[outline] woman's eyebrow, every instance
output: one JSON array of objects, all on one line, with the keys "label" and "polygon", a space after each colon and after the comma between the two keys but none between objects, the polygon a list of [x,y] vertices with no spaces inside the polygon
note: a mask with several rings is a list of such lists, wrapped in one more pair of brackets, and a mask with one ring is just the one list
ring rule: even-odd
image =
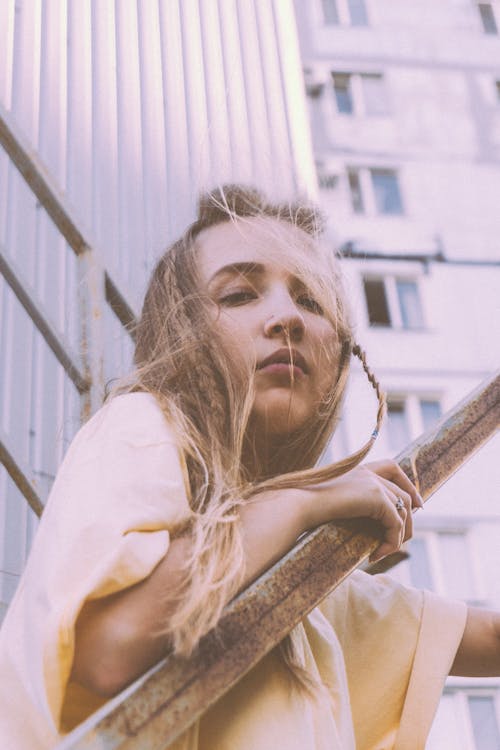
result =
[{"label": "woman's eyebrow", "polygon": [[260,263],[250,262],[237,262],[228,264],[218,269],[211,277],[208,283],[210,284],[217,278],[222,275],[237,274],[245,276],[258,274],[262,274],[266,271],[264,265]]}]

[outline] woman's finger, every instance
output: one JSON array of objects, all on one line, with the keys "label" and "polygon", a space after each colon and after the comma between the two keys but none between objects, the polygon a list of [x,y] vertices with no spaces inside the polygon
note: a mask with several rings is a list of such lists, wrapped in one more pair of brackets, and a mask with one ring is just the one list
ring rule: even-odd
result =
[{"label": "woman's finger", "polygon": [[370,561],[374,562],[398,550],[401,545],[405,535],[406,521],[406,509],[403,507],[399,513],[396,507],[396,504],[388,490],[381,488],[381,495],[377,509],[376,520],[380,522],[384,528],[384,540],[375,550],[370,557]]},{"label": "woman's finger", "polygon": [[364,464],[364,466],[372,471],[380,477],[389,480],[395,484],[405,492],[409,494],[412,499],[412,508],[423,508],[423,500],[415,487],[397,463],[391,460],[385,460]]},{"label": "woman's finger", "polygon": [[[412,537],[413,533],[412,499],[411,495],[404,491],[396,484],[389,480],[379,477],[389,495],[389,499],[395,504],[396,510],[398,510],[402,516],[405,524],[405,532],[403,536],[403,541],[406,541]],[[398,509],[399,504],[403,506]]]}]

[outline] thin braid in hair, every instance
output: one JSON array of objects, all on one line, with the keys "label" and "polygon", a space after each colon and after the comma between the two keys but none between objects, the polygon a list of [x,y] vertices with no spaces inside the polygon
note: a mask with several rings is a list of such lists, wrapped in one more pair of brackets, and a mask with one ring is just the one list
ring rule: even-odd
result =
[{"label": "thin braid in hair", "polygon": [[365,353],[358,344],[354,344],[349,351],[360,359],[365,373],[377,396],[378,404],[375,428],[364,445],[354,453],[339,461],[320,468],[315,467],[298,471],[289,472],[262,482],[247,491],[247,498],[268,490],[288,489],[295,487],[302,487],[331,480],[342,475],[355,468],[368,454],[378,436],[379,432],[386,410],[386,397],[373,373],[368,365]]},{"label": "thin braid in hair", "polygon": [[378,402],[378,407],[376,421],[376,426],[372,434],[373,442],[379,434],[380,429],[386,410],[386,398],[385,394],[382,390],[378,381],[368,365],[365,352],[358,344],[354,344],[352,350],[352,354],[358,358],[362,365],[363,369],[377,396]]}]

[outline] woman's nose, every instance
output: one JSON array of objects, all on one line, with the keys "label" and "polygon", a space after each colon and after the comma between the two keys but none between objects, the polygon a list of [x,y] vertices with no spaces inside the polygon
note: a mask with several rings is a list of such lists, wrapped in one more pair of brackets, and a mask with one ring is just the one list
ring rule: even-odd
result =
[{"label": "woman's nose", "polygon": [[280,336],[288,337],[292,340],[297,341],[303,337],[305,330],[305,322],[303,316],[292,299],[289,296],[288,299],[281,299],[274,305],[270,315],[264,325],[264,334],[269,338]]}]

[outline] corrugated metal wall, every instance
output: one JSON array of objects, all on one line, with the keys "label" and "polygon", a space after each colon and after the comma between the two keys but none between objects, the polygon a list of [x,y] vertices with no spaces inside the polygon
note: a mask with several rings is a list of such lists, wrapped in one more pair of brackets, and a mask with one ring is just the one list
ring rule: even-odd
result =
[{"label": "corrugated metal wall", "polygon": [[[296,191],[315,193],[315,178],[292,1],[283,0],[2,0],[0,7],[0,102],[7,108],[73,206],[82,227],[137,309],[147,275],[160,250],[190,222],[199,190],[227,180],[258,183],[281,197]],[[19,455],[34,471],[42,495],[46,494],[63,453],[80,422],[80,396],[8,286],[0,278],[0,423]],[[51,318],[77,351],[80,346],[80,325],[77,299],[79,280],[76,257],[5,154],[0,151],[0,242],[37,294]],[[37,521],[4,470],[0,470],[0,599],[5,603],[12,597]],[[111,311],[106,316],[105,377],[118,375],[130,362],[131,345]]]}]

